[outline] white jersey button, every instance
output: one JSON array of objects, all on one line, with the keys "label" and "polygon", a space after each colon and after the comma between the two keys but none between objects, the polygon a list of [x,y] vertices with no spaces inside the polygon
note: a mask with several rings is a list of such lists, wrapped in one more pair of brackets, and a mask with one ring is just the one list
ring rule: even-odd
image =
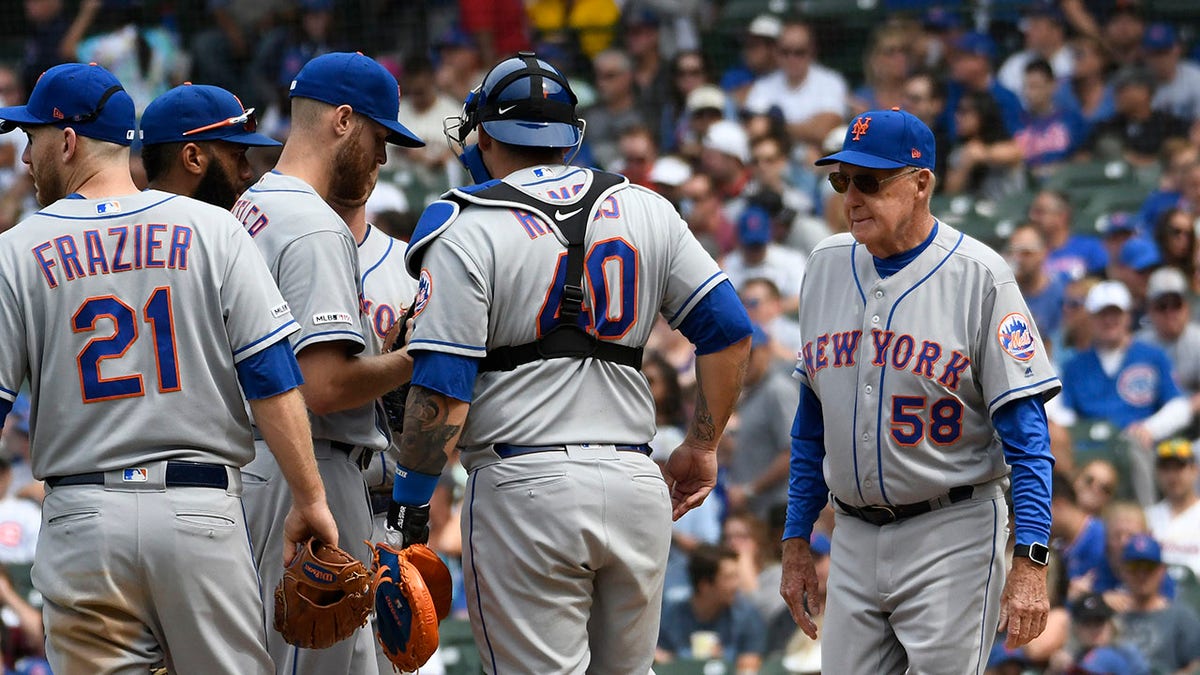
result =
[{"label": "white jersey button", "polygon": [[883,291],[879,290],[878,289],[875,293],[875,297],[878,298],[882,298],[884,295]]},{"label": "white jersey button", "polygon": [[873,315],[871,321],[872,319],[872,323],[877,324],[878,324],[880,319],[878,315]]},{"label": "white jersey button", "polygon": [[866,385],[864,389],[865,393],[869,394],[873,391],[873,387],[870,384]]},{"label": "white jersey button", "polygon": [[870,436],[869,432],[865,432],[862,434],[862,438],[864,441],[869,440]]}]

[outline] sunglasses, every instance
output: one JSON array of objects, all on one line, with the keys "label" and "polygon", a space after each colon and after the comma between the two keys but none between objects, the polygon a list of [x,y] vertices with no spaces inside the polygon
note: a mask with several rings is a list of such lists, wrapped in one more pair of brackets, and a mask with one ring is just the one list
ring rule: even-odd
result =
[{"label": "sunglasses", "polygon": [[834,172],[828,175],[828,179],[834,190],[839,193],[846,193],[852,183],[857,190],[864,194],[874,194],[878,193],[883,184],[901,177],[920,172],[920,168],[914,168],[910,170],[879,179],[869,174],[862,174],[851,176],[841,172]]},{"label": "sunglasses", "polygon": [[183,132],[182,136],[187,136],[225,127],[229,127],[241,125],[245,132],[252,133],[257,130],[257,122],[254,108],[248,108],[241,115],[235,116]]},{"label": "sunglasses", "polygon": [[1157,311],[1162,312],[1179,310],[1183,306],[1183,302],[1181,298],[1173,296],[1169,296],[1152,302],[1151,308]]},{"label": "sunglasses", "polygon": [[1111,483],[1103,482],[1099,479],[1090,475],[1086,475],[1081,478],[1085,486],[1094,488],[1109,496],[1112,496],[1115,490],[1115,485]]},{"label": "sunglasses", "polygon": [[790,48],[780,47],[779,52],[782,56],[789,57],[797,57],[801,58],[808,57],[812,51],[807,48]]}]

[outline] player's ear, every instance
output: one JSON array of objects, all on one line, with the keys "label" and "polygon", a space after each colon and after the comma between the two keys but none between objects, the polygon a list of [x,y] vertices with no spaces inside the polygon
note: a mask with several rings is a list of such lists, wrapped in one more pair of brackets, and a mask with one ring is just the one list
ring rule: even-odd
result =
[{"label": "player's ear", "polygon": [[207,167],[209,159],[207,155],[201,147],[195,143],[190,142],[184,144],[180,150],[179,158],[184,169],[188,174],[197,175],[203,175]]},{"label": "player's ear", "polygon": [[936,178],[931,170],[922,168],[916,176],[918,189],[918,198],[923,199],[928,199],[932,194],[934,187]]},{"label": "player's ear", "polygon": [[338,137],[342,137],[353,131],[355,127],[354,112],[351,106],[343,104],[334,108],[332,112],[332,120],[335,133]]},{"label": "player's ear", "polygon": [[76,153],[79,145],[79,139],[74,129],[69,127],[62,129],[60,140],[60,153],[64,162],[70,161]]}]

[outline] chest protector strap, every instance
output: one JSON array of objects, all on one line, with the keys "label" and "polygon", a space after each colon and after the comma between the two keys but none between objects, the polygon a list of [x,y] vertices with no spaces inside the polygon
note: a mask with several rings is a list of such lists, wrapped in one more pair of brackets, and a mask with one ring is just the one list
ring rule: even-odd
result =
[{"label": "chest protector strap", "polygon": [[[468,201],[456,195],[450,196],[464,208],[471,204],[491,201],[520,204],[549,223],[555,223],[567,242],[566,274],[559,307],[557,324],[539,339],[523,344],[490,348],[480,367],[480,371],[507,371],[533,361],[557,358],[594,358],[640,370],[644,349],[599,340],[578,325],[584,299],[583,282],[586,232],[601,198],[612,188],[626,181],[622,176],[593,171],[593,182],[584,197],[570,206],[543,201],[503,182],[471,194],[472,200]],[[563,209],[570,209],[565,215]]]}]

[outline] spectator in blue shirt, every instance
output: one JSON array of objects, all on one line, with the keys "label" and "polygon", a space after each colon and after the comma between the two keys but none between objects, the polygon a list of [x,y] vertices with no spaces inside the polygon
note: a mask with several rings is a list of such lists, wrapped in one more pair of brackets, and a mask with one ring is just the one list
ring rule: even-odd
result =
[{"label": "spectator in blue shirt", "polygon": [[[668,605],[664,610],[658,641],[659,660],[665,662],[677,658],[711,658],[717,655],[740,672],[757,672],[761,666],[767,634],[765,622],[751,603],[737,592],[739,578],[736,553],[725,547],[701,545],[692,552],[687,566],[693,590],[691,598]],[[699,633],[716,633],[718,643],[714,652],[699,654],[693,651],[693,635]]]},{"label": "spectator in blue shirt", "polygon": [[1000,84],[994,75],[993,63],[996,57],[996,45],[988,35],[980,33],[967,33],[957,39],[949,60],[951,81],[947,89],[946,110],[943,114],[943,126],[952,137],[957,133],[953,112],[957,110],[959,100],[968,92],[985,93],[990,95],[999,107],[1005,130],[1011,135],[1019,126],[1022,107],[1017,95]]},{"label": "spectator in blue shirt", "polygon": [[1052,190],[1039,191],[1030,206],[1028,218],[1042,233],[1049,251],[1047,262],[1048,271],[1068,283],[1089,276],[1103,276],[1107,268],[1109,257],[1100,241],[1094,237],[1071,234],[1072,206],[1066,193]]},{"label": "spectator in blue shirt", "polygon": [[1031,224],[1025,224],[1013,231],[1004,253],[1014,273],[1017,283],[1034,319],[1038,332],[1046,342],[1057,341],[1063,314],[1063,305],[1065,294],[1065,286],[1061,279],[1048,273],[1045,266],[1047,255],[1045,242],[1039,230]]},{"label": "spectator in blue shirt", "polygon": [[1051,174],[1074,153],[1077,145],[1082,141],[1085,131],[1084,121],[1077,111],[1058,107],[1054,100],[1056,81],[1050,63],[1043,59],[1038,59],[1028,63],[1024,72],[1023,89],[1026,105],[1025,111],[1022,115],[1020,127],[1013,137],[1021,150],[1026,165],[1034,175],[1043,178]]}]

